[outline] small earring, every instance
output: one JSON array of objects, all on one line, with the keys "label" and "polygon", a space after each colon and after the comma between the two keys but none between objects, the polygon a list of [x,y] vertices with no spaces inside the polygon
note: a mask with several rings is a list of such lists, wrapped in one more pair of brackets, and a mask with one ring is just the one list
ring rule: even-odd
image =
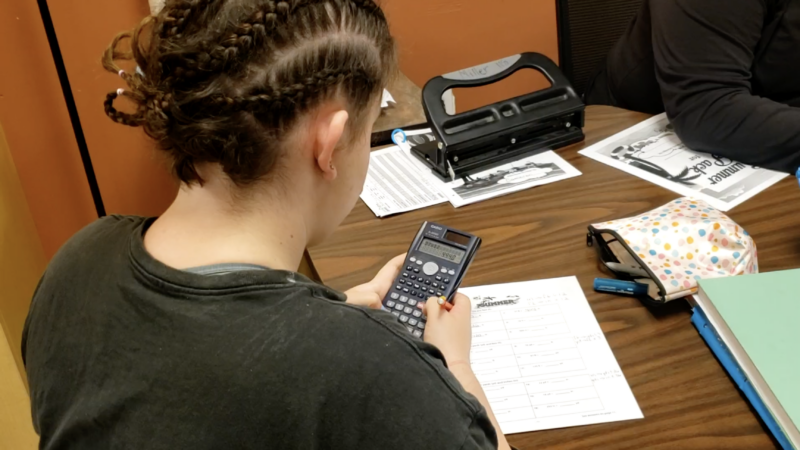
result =
[{"label": "small earring", "polygon": [[332,170],[335,170],[333,163],[331,161],[330,165],[330,169]]},{"label": "small earring", "polygon": [[118,96],[122,96],[124,92],[124,89],[121,88],[117,90],[117,94]]}]

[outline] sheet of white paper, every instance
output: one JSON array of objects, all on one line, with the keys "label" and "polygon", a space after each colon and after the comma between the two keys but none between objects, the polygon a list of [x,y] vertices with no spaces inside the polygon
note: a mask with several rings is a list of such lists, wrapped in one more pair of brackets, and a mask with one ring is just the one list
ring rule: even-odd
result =
[{"label": "sheet of white paper", "polygon": [[367,176],[361,198],[377,217],[383,217],[403,212],[419,209],[448,201],[441,191],[441,187],[444,183],[433,176],[427,168],[407,152],[396,145],[382,150],[374,151],[370,154],[370,161]]},{"label": "sheet of white paper", "polygon": [[665,114],[661,114],[640,123],[578,153],[646,180],[682,195],[703,200],[721,211],[728,211],[783,179],[786,174],[754,167],[725,158],[690,150],[679,139]]},{"label": "sheet of white paper", "polygon": [[430,129],[406,131],[407,141],[397,146],[371,153],[369,170],[361,198],[378,217],[419,209],[449,200],[455,207],[459,207],[541,185],[579,176],[580,172],[552,151],[543,153],[526,158],[452,182],[445,182],[433,174],[431,170],[411,154],[411,147],[436,140]]},{"label": "sheet of white paper", "polygon": [[461,179],[446,184],[443,192],[455,207],[459,207],[534,187],[580,176],[580,172],[551,150],[537,155],[532,156]]},{"label": "sheet of white paper", "polygon": [[507,434],[643,418],[642,413],[625,378],[575,277],[466,288],[459,290],[473,300],[472,320],[473,336],[471,355],[472,367],[486,394],[503,432]]},{"label": "sheet of white paper", "polygon": [[385,108],[388,107],[390,102],[392,103],[396,103],[396,102],[393,97],[388,90],[384,89],[383,91],[381,103],[381,108]]}]

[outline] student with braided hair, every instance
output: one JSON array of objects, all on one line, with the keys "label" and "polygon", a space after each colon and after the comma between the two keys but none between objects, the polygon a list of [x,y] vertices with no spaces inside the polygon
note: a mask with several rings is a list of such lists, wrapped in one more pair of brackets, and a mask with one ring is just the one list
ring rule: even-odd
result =
[{"label": "student with braided hair", "polygon": [[[128,87],[107,94],[105,113],[117,123],[142,128],[166,157],[181,188],[172,204],[160,218],[113,216],[98,220],[68,241],[51,261],[34,295],[22,340],[35,425],[43,449],[101,448],[162,449],[471,449],[508,448],[470,364],[470,299],[459,295],[449,313],[433,301],[421,307],[428,319],[424,339],[414,337],[379,305],[403,263],[403,255],[392,259],[371,282],[341,293],[296,274],[305,248],[325,239],[349,213],[360,194],[367,171],[371,128],[380,111],[380,95],[395,70],[395,47],[382,11],[372,0],[168,0],[161,12],[144,20],[135,30],[117,35],[103,58],[104,67],[124,80]],[[118,64],[126,59],[136,63],[138,70],[124,70]]]}]

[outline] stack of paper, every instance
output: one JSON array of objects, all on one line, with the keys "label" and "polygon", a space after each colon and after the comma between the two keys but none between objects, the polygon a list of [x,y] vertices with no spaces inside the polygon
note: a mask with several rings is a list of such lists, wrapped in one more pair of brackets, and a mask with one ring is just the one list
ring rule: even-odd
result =
[{"label": "stack of paper", "polygon": [[410,153],[411,146],[433,138],[429,129],[408,133],[409,143],[372,152],[367,178],[361,198],[376,215],[381,217],[417,209],[449,201],[455,208],[541,185],[579,176],[580,172],[552,151],[545,152],[451,182],[445,182],[433,174],[431,170]]}]

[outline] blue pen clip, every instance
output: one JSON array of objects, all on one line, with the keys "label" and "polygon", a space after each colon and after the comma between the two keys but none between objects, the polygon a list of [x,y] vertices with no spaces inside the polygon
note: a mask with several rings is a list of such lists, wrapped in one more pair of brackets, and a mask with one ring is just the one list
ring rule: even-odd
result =
[{"label": "blue pen clip", "polygon": [[403,144],[407,142],[407,136],[405,132],[401,129],[396,129],[392,132],[391,137],[394,144],[399,145]]}]

